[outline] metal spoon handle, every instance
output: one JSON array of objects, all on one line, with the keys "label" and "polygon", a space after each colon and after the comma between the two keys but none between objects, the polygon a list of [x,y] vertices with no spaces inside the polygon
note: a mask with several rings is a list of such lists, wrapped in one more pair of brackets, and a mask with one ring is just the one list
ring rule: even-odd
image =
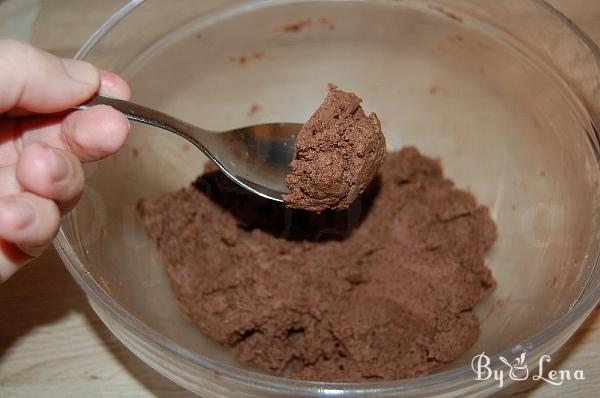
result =
[{"label": "metal spoon handle", "polygon": [[183,121],[166,114],[150,108],[127,101],[100,96],[95,96],[89,101],[74,108],[82,111],[96,105],[108,105],[122,113],[130,120],[142,123],[170,131],[186,139],[196,141],[197,135],[191,133],[195,131],[198,132],[198,128]]},{"label": "metal spoon handle", "polygon": [[289,171],[289,165],[294,158],[295,138],[302,125],[285,123],[272,123],[245,127],[227,131],[211,131],[203,129],[153,109],[127,101],[100,96],[96,96],[89,101],[73,109],[84,110],[96,105],[107,105],[124,114],[128,119],[171,132],[189,141],[218,166],[225,175],[241,187],[267,199],[282,202],[282,195],[288,192],[285,182],[285,177]]}]

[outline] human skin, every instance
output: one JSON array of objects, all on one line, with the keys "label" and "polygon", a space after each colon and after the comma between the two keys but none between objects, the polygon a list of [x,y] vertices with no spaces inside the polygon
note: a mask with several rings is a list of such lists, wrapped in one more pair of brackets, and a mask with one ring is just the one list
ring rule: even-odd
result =
[{"label": "human skin", "polygon": [[58,231],[60,219],[76,205],[84,188],[84,176],[82,163],[100,160],[117,152],[125,143],[130,128],[126,117],[108,106],[97,106],[81,111],[69,111],[72,107],[86,101],[97,93],[120,99],[130,99],[130,89],[125,81],[111,72],[100,70],[86,62],[59,58],[35,48],[28,44],[10,39],[0,39],[0,283],[5,281],[21,267],[41,254],[50,244]]}]

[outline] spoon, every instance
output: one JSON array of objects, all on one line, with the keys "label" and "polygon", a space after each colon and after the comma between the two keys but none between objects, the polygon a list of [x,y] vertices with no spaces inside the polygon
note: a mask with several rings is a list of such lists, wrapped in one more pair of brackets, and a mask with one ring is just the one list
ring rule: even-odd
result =
[{"label": "spoon", "polygon": [[130,120],[153,126],[168,131],[186,139],[212,160],[227,177],[241,187],[259,196],[279,202],[283,202],[282,195],[290,192],[285,184],[285,177],[290,172],[289,165],[294,158],[296,136],[303,124],[285,123],[275,123],[250,126],[223,132],[209,131],[150,108],[127,101],[97,96],[75,109],[83,110],[95,105],[108,105],[121,112]]}]

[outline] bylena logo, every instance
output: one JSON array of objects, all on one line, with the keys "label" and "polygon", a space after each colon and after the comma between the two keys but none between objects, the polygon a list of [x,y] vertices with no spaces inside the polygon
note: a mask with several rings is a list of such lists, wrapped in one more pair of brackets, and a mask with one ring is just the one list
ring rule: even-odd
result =
[{"label": "bylena logo", "polygon": [[491,360],[484,352],[472,358],[471,366],[476,376],[475,380],[497,380],[499,388],[503,387],[506,379],[517,381],[522,381],[530,378],[535,381],[540,380],[555,386],[561,386],[565,381],[574,380],[585,380],[585,376],[583,370],[577,370],[573,371],[567,370],[552,370],[546,371],[551,359],[550,355],[542,355],[537,364],[537,371],[530,373],[529,367],[526,362],[526,352],[521,353],[519,357],[515,358],[513,364],[504,357],[500,355],[499,359],[505,366],[501,368],[492,370],[490,366]]}]

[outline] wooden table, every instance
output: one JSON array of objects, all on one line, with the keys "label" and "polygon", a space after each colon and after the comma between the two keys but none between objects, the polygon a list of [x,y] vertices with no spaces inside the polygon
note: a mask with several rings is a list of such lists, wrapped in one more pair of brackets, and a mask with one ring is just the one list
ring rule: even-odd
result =
[{"label": "wooden table", "polygon": [[[72,279],[55,253],[50,251],[20,272],[0,288],[0,397],[137,397],[159,397],[163,398],[190,397],[189,393],[163,377],[139,360],[114,338],[91,310],[84,295]],[[38,18],[31,40],[38,46],[61,55],[71,55],[96,26],[122,4],[122,0],[40,0]],[[600,310],[597,309],[563,351],[555,367],[562,369],[584,369],[586,378],[585,382],[571,382],[559,387],[531,384],[521,384],[511,393],[521,397],[595,397],[600,385]],[[551,0],[552,4],[574,20],[596,40],[600,43],[600,0]]]}]

